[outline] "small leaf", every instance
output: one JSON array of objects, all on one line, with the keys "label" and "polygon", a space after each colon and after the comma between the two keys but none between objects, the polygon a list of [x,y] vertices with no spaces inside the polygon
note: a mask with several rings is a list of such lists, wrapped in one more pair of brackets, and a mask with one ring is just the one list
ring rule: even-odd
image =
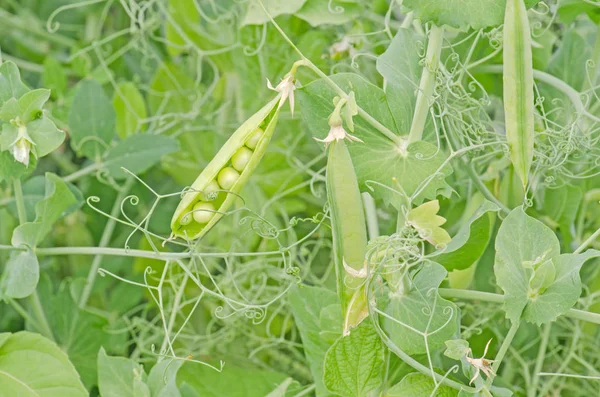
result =
[{"label": "small leaf", "polygon": [[[280,15],[295,13],[300,10],[306,1],[307,0],[287,0],[283,1],[279,0],[262,0],[262,3],[270,16],[274,18]],[[250,25],[263,24],[269,21],[269,17],[265,12],[261,5],[258,1],[253,0],[248,2],[248,6],[246,14],[241,25]]]},{"label": "small leaf", "polygon": [[401,381],[388,390],[384,397],[457,397],[459,392],[456,390],[444,385],[440,385],[436,389],[436,385],[430,376],[419,373],[410,373],[404,377]]},{"label": "small leaf", "polygon": [[304,20],[314,27],[326,24],[338,25],[346,23],[358,17],[362,10],[361,5],[354,1],[342,0],[306,0],[305,4],[299,11],[295,13],[295,16]]},{"label": "small leaf", "polygon": [[21,252],[13,251],[8,261],[6,262],[4,270],[0,279],[0,300],[8,298],[21,299],[27,297],[32,294],[35,290],[39,280],[39,264],[36,256],[31,250]]},{"label": "small leaf", "polygon": [[0,104],[12,98],[19,98],[28,91],[27,87],[21,82],[19,70],[14,63],[9,61],[10,62],[5,62],[0,65]]},{"label": "small leaf", "polygon": [[44,62],[44,70],[42,76],[42,82],[43,86],[51,90],[51,96],[54,98],[58,98],[63,96],[67,89],[67,77],[64,69],[59,61],[53,56],[47,56]]},{"label": "small leaf", "polygon": [[469,345],[468,341],[461,339],[453,339],[445,341],[446,349],[444,355],[455,360],[459,360],[466,356],[469,349]]},{"label": "small leaf", "polygon": [[[334,333],[336,328],[328,327],[322,329],[318,319],[330,316],[337,317],[341,320],[342,316],[341,311],[341,306],[335,292],[323,288],[304,286],[299,287],[292,287],[288,293],[288,298],[294,318],[302,339],[304,351],[310,366],[310,370],[313,375],[317,394],[322,395],[327,392],[323,383],[323,362],[326,352],[331,345],[330,338],[321,338],[320,334],[322,331]],[[332,325],[330,321],[326,321],[322,320],[323,327],[327,324]],[[335,313],[336,309],[329,307],[335,304],[340,312]],[[328,314],[324,314],[322,310],[326,310],[329,306]]]},{"label": "small leaf", "polygon": [[69,113],[69,122],[71,138],[71,145],[76,152],[90,158],[95,159],[100,157],[105,151],[114,136],[116,119],[115,112],[101,85],[94,80],[87,79],[80,82],[76,90],[71,109]]},{"label": "small leaf", "polygon": [[440,227],[442,225],[446,222],[446,219],[438,215],[439,209],[439,200],[434,200],[425,203],[409,211],[407,217],[407,223],[416,229],[421,238],[425,239],[433,245],[439,248],[447,245],[451,239],[447,231]]},{"label": "small leaf", "polygon": [[141,124],[141,120],[145,119],[147,116],[146,106],[142,95],[133,83],[127,82],[118,85],[113,98],[113,104],[116,114],[116,129],[119,136],[123,139],[131,135],[144,130],[145,125]]},{"label": "small leaf", "polygon": [[[385,310],[386,316],[383,320],[383,327],[391,339],[397,346],[408,354],[425,354],[428,349],[435,349],[444,345],[445,341],[451,338],[457,329],[457,321],[458,309],[455,304],[440,297],[437,290],[447,274],[446,270],[437,263],[428,261],[423,264],[421,268],[412,278],[410,291],[400,291],[391,294],[389,302]],[[427,336],[427,345],[424,343]]]},{"label": "small leaf", "polygon": [[138,364],[130,359],[122,357],[112,357],[108,356],[102,347],[98,354],[98,385],[101,397],[150,397],[150,392],[146,383],[146,374],[142,365]]},{"label": "small leaf", "polygon": [[180,397],[181,395],[177,387],[176,381],[177,379],[177,373],[185,361],[179,360],[173,360],[165,359],[153,366],[148,376],[147,383],[152,397]]},{"label": "small leaf", "polygon": [[329,390],[340,395],[361,397],[380,386],[383,380],[384,348],[382,341],[371,323],[367,321],[352,330],[348,336],[343,336],[336,341],[327,352],[324,363],[324,383]]},{"label": "small leaf", "polygon": [[28,92],[18,99],[20,121],[24,124],[26,124],[35,119],[41,118],[43,107],[50,97],[50,90],[44,89],[37,89]]},{"label": "small leaf", "polygon": [[38,243],[42,241],[52,229],[53,224],[66,213],[69,208],[77,202],[75,195],[63,180],[59,177],[50,173],[46,173],[45,198],[36,204],[36,218],[34,222],[28,222],[21,225],[14,230],[12,238],[12,244],[16,247],[23,245],[31,247],[36,247]]},{"label": "small leaf", "polygon": [[121,168],[121,166],[136,174],[142,173],[147,170],[160,161],[161,157],[165,155],[179,150],[179,145],[177,141],[169,136],[142,134],[137,134],[129,137],[123,141],[119,142],[116,146],[110,149],[107,154],[104,163],[110,174],[117,179],[123,178],[127,175]]},{"label": "small leaf", "polygon": [[90,395],[82,384],[75,369],[64,352],[52,342],[38,334],[23,331],[14,334],[8,333],[0,333],[0,375],[1,395],[6,396],[33,397],[86,397]]},{"label": "small leaf", "polygon": [[458,232],[446,246],[432,254],[435,261],[443,266],[449,271],[456,270],[460,270],[468,268],[479,259],[487,247],[491,234],[491,229],[490,212],[496,212],[500,209],[494,204],[485,200],[470,218],[463,224]]}]

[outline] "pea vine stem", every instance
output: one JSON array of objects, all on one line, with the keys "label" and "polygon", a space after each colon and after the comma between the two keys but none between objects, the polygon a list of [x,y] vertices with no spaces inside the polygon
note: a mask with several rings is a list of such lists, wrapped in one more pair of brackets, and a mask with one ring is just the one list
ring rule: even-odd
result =
[{"label": "pea vine stem", "polygon": [[[49,339],[54,340],[54,337],[50,326],[43,309],[36,289],[35,289],[29,297],[31,308],[35,317],[39,332]],[[27,219],[22,187],[21,180],[17,178],[13,182],[14,194],[20,226],[27,222]]]},{"label": "pea vine stem", "polygon": [[429,112],[436,80],[436,75],[439,65],[443,41],[443,27],[432,25],[429,32],[428,39],[428,43],[425,61],[423,68],[417,96],[414,114],[408,139],[409,142],[414,142],[422,139],[424,128]]},{"label": "pea vine stem", "polygon": [[[99,243],[99,248],[105,247],[109,244],[116,226],[116,218],[121,208],[121,202],[124,200],[127,193],[130,189],[134,181],[133,177],[129,177],[123,188],[119,193],[113,205],[111,212],[111,217],[107,222]],[[94,258],[83,290],[79,299],[79,307],[84,308],[91,294],[96,277],[102,261],[103,256],[101,254],[97,254]]]},{"label": "pea vine stem", "polygon": [[[300,50],[291,40],[279,25],[275,21],[269,13],[261,0],[258,0],[258,2],[266,14],[273,25],[282,36],[287,43],[292,47],[301,58],[301,60],[295,63],[292,69],[302,66],[308,67],[310,69],[333,89],[340,98],[348,100],[349,96],[347,93],[300,51]],[[402,146],[404,146],[403,139],[378,121],[366,111],[359,106],[357,106],[358,114],[368,123],[393,142]]]}]

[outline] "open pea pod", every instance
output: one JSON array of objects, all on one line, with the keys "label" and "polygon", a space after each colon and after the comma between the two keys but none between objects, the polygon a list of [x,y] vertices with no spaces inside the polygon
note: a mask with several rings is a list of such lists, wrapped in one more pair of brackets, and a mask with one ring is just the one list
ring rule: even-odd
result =
[{"label": "open pea pod", "polygon": [[271,139],[278,118],[281,95],[277,96],[242,124],[225,143],[211,161],[196,179],[189,189],[183,193],[181,201],[174,213],[171,222],[171,228],[174,236],[190,240],[199,239],[213,227],[226,213],[238,197],[239,193],[263,156]]}]

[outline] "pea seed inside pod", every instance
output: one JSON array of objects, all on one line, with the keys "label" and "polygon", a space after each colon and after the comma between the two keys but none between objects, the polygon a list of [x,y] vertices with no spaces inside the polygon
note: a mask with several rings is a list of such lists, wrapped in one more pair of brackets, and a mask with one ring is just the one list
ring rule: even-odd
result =
[{"label": "pea seed inside pod", "polygon": [[241,147],[232,157],[231,161],[234,168],[238,171],[243,171],[249,162],[254,152],[246,147]]},{"label": "pea seed inside pod", "polygon": [[264,133],[264,132],[261,128],[257,128],[251,135],[248,139],[245,144],[250,149],[254,150],[257,146]]},{"label": "pea seed inside pod", "polygon": [[240,175],[236,170],[230,167],[224,167],[219,173],[217,179],[219,185],[225,190],[231,189],[238,179]]},{"label": "pea seed inside pod", "polygon": [[220,189],[220,187],[217,181],[213,180],[202,190],[202,194],[203,200],[208,201],[215,199],[215,197]]},{"label": "pea seed inside pod", "polygon": [[211,220],[214,215],[215,208],[212,204],[208,202],[204,202],[200,201],[194,205],[193,210],[193,217],[195,221],[202,224],[207,223]]}]

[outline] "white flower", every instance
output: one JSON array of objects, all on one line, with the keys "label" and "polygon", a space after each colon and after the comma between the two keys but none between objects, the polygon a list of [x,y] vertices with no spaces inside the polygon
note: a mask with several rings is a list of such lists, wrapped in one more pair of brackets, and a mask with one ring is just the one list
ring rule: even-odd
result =
[{"label": "white flower", "polygon": [[18,128],[18,133],[16,139],[10,147],[10,151],[16,161],[20,162],[28,167],[29,162],[32,143],[31,139],[27,133],[27,128],[21,124]]},{"label": "white flower", "polygon": [[289,98],[290,109],[293,117],[295,100],[294,102],[295,81],[294,76],[289,72],[275,88],[267,78],[267,84],[268,88],[277,92],[281,93],[281,98],[279,104],[278,109],[280,109],[288,98]]},{"label": "white flower", "polygon": [[485,358],[491,339],[490,339],[486,345],[483,356],[480,358],[472,358],[467,355],[465,358],[475,369],[475,373],[469,384],[470,384],[480,375],[480,370],[489,378],[496,375],[495,371],[491,365],[495,360],[489,360]]},{"label": "white flower", "polygon": [[330,131],[325,139],[314,138],[316,141],[325,143],[326,145],[336,140],[340,140],[347,139],[351,141],[359,142],[364,143],[361,139],[355,136],[348,134],[345,130],[342,125],[335,125],[330,127]]}]

